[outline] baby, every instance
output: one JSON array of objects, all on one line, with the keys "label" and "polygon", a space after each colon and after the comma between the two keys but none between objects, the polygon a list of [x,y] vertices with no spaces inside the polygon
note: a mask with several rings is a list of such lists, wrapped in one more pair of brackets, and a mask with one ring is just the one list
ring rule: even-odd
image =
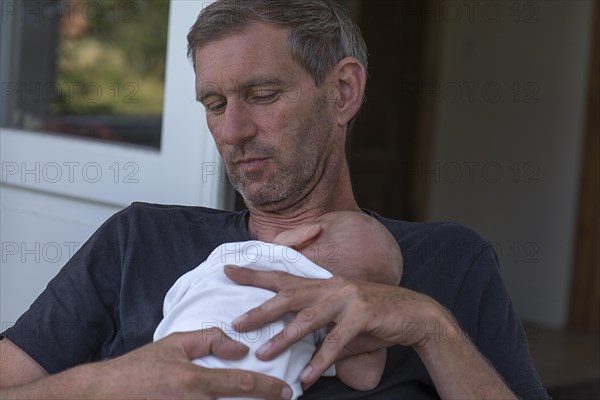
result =
[{"label": "baby", "polygon": [[[259,361],[255,355],[256,350],[284,328],[293,320],[294,314],[289,314],[279,320],[250,332],[236,332],[231,325],[231,321],[248,310],[259,305],[274,296],[273,292],[260,288],[238,285],[227,278],[223,271],[224,266],[230,264],[258,270],[277,270],[312,279],[326,279],[336,275],[397,286],[402,273],[402,256],[396,240],[384,226],[373,218],[362,213],[345,211],[328,213],[311,223],[282,232],[270,243],[255,241],[226,243],[216,248],[202,264],[179,278],[167,294],[164,303],[164,318],[155,331],[154,341],[171,333],[218,327],[233,339],[246,344],[250,349],[248,355],[241,360],[231,361],[208,356],[194,360],[197,365],[213,368],[231,368],[251,370],[274,376],[287,382],[293,390],[295,399],[303,393],[299,376],[315,351],[317,344],[328,334],[325,327],[313,332],[271,361]],[[357,390],[373,389],[379,382],[385,366],[386,349],[373,352],[351,356],[337,362],[325,375],[330,376],[335,375],[348,386]],[[291,339],[302,334],[289,325],[285,332]]]}]

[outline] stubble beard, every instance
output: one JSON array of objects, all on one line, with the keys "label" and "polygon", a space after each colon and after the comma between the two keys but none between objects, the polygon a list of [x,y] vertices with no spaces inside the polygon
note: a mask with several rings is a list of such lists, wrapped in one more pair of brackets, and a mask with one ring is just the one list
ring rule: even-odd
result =
[{"label": "stubble beard", "polygon": [[276,149],[262,148],[251,143],[240,148],[232,150],[232,153],[271,155],[270,161],[267,167],[258,174],[249,174],[241,173],[233,166],[229,166],[227,171],[230,181],[235,190],[239,192],[247,206],[266,211],[275,211],[287,208],[298,202],[309,193],[318,181],[318,177],[322,175],[326,156],[324,148],[327,139],[331,134],[333,121],[322,101],[317,99],[308,116],[296,118],[296,124],[280,134],[295,138],[293,142],[288,143],[290,152],[286,152],[288,160],[281,160],[282,154]]}]

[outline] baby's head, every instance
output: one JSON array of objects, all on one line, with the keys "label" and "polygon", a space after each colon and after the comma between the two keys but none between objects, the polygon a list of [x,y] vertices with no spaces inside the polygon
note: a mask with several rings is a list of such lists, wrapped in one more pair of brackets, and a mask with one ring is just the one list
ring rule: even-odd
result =
[{"label": "baby's head", "polygon": [[[402,275],[403,263],[401,252],[396,239],[379,221],[363,213],[344,211],[325,214],[313,222],[281,233],[275,238],[274,242],[292,247],[317,264],[328,270],[333,274],[378,283],[397,286]],[[371,352],[358,354],[350,350],[347,357],[336,362],[337,377],[348,386],[356,390],[371,390],[379,384],[385,367],[386,349],[382,348]]]},{"label": "baby's head", "polygon": [[280,233],[273,241],[295,249],[314,262],[329,271],[333,274],[373,282],[398,286],[401,277],[403,265],[401,251],[395,238],[381,223],[374,218],[360,212],[342,211],[338,211],[325,214],[312,223]]}]

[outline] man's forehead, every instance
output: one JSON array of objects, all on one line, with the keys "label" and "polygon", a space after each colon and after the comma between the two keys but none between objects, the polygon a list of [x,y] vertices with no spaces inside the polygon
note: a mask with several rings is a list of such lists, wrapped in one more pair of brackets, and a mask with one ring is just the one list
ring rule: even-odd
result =
[{"label": "man's forehead", "polygon": [[265,60],[265,56],[275,56],[280,58],[285,55],[290,56],[289,47],[289,29],[266,23],[252,23],[240,30],[237,30],[203,43],[196,46],[195,51],[195,61],[196,65],[206,64],[207,59],[221,59],[225,62],[233,60],[254,61]]},{"label": "man's forehead", "polygon": [[198,62],[195,74],[197,81],[202,82],[212,81],[213,82],[230,80],[241,81],[256,81],[273,79],[279,75],[283,75],[292,72],[290,66],[281,61],[268,59],[269,60],[252,60],[242,61],[240,60],[230,61],[219,59],[210,59],[203,62]]},{"label": "man's forehead", "polygon": [[244,29],[219,38],[196,47],[194,60],[197,74],[208,68],[223,68],[229,66],[242,66],[246,63],[269,63],[292,62],[292,57],[289,47],[288,36],[289,30],[284,28],[264,23],[253,23]]},{"label": "man's forehead", "polygon": [[213,64],[204,68],[198,68],[196,74],[196,90],[198,101],[210,94],[217,93],[240,92],[249,88],[256,87],[272,87],[287,86],[292,84],[296,84],[306,76],[308,76],[307,72],[294,60],[290,59],[285,61],[276,59],[265,62],[231,63],[220,66],[217,64]]}]

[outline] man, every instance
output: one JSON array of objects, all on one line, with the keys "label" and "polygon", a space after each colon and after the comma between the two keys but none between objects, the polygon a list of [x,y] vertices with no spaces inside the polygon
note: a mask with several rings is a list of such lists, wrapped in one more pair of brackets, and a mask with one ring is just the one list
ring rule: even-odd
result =
[{"label": "man", "polygon": [[[206,110],[207,120],[234,187],[243,195],[249,212],[234,213],[200,208],[135,204],[111,218],[89,239],[96,252],[84,245],[0,343],[2,398],[212,398],[230,396],[289,398],[292,392],[283,382],[248,371],[202,369],[189,361],[208,354],[231,359],[242,358],[247,350],[216,329],[172,335],[148,345],[160,318],[163,295],[178,277],[200,263],[219,243],[252,239],[270,241],[280,232],[306,223],[327,212],[337,210],[360,210],[353,197],[344,150],[345,137],[362,103],[366,78],[366,50],[358,31],[340,7],[327,0],[268,1],[221,0],[204,10],[187,37],[196,73],[196,94]],[[285,331],[256,354],[267,361],[311,331],[328,324],[333,328],[302,374],[306,398],[324,399],[371,398],[548,398],[531,363],[524,334],[503,286],[492,249],[476,234],[455,224],[416,224],[390,220],[376,215],[399,241],[406,263],[401,288],[336,277],[315,281],[278,273],[229,268],[225,271],[234,282],[270,289],[278,293],[273,299],[237,318],[233,325],[243,332],[291,311],[299,312],[292,324],[296,336]],[[390,346],[383,381],[371,392],[351,391],[334,378],[319,378],[342,351],[360,353]],[[464,250],[448,256],[448,248]]]}]

